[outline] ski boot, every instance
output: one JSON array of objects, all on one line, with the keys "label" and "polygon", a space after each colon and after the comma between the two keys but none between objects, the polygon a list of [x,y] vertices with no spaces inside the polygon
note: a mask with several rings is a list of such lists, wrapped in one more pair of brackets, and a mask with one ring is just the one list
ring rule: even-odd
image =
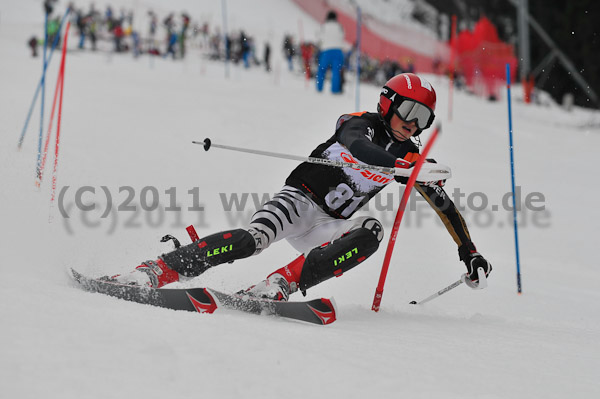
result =
[{"label": "ski boot", "polygon": [[298,290],[298,284],[305,259],[303,255],[301,255],[286,266],[279,269],[269,275],[266,279],[255,285],[245,290],[237,293],[243,295],[248,295],[259,298],[263,298],[278,301],[287,301],[290,295]]},{"label": "ski boot", "polygon": [[237,293],[243,295],[248,295],[253,297],[267,299],[275,301],[288,301],[289,297],[292,292],[289,283],[284,276],[278,273],[273,273],[264,280],[257,284],[243,291]]},{"label": "ski boot", "polygon": [[121,284],[130,285],[143,286],[153,288],[160,288],[167,284],[178,281],[180,277],[178,273],[167,266],[163,260],[160,258],[155,261],[150,260],[145,262],[138,266],[132,271],[126,274],[103,278],[103,279]]},{"label": "ski boot", "polygon": [[339,277],[345,272],[360,264],[377,250],[379,243],[378,237],[370,230],[366,228],[359,228],[345,234],[338,239],[311,250],[306,257],[302,255],[287,265],[270,274],[267,279],[239,293],[262,298],[281,301],[287,301],[290,294],[300,290],[305,296],[307,289],[333,277]]}]

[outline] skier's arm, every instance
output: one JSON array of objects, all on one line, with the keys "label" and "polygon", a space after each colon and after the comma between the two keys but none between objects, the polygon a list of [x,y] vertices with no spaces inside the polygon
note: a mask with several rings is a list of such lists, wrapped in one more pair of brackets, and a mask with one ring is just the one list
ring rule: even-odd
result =
[{"label": "skier's arm", "polygon": [[458,246],[459,259],[466,264],[468,278],[474,282],[478,282],[478,268],[482,268],[487,278],[493,267],[477,250],[471,239],[467,226],[459,211],[443,189],[434,183],[429,185],[421,183],[415,183],[415,187],[435,211],[443,222],[446,228]]},{"label": "skier's arm", "polygon": [[372,130],[368,123],[358,118],[351,118],[343,123],[336,132],[336,139],[349,150],[352,155],[363,162],[368,164],[377,165],[388,167],[394,167],[397,157],[375,144],[369,139],[370,135],[370,128]]},{"label": "skier's arm", "polygon": [[465,222],[459,211],[442,187],[435,185],[426,185],[422,183],[414,183],[417,190],[435,211],[442,221],[459,248],[466,244],[471,243],[471,238]]}]

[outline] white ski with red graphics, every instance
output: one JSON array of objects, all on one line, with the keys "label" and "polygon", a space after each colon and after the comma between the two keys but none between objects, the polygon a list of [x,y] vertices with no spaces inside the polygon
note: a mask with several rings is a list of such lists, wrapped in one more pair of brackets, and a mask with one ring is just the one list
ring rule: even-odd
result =
[{"label": "white ski with red graphics", "polygon": [[99,293],[134,302],[176,310],[183,310],[204,313],[211,313],[220,308],[231,309],[261,315],[277,316],[321,325],[332,324],[336,319],[336,311],[333,299],[320,298],[307,301],[297,301],[286,302],[257,298],[241,294],[228,294],[208,288],[164,288],[156,289],[135,285],[126,285],[107,280],[87,277],[72,269],[71,275],[81,288],[87,291]]}]

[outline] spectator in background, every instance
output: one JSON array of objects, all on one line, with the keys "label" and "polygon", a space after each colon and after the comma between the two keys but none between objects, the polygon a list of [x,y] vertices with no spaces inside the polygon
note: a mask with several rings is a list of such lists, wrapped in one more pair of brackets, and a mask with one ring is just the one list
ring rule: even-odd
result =
[{"label": "spectator in background", "polygon": [[32,52],[32,57],[37,57],[38,53],[37,54],[38,44],[38,40],[36,36],[32,36],[28,42],[27,42]]},{"label": "spectator in background", "polygon": [[168,40],[167,49],[163,57],[166,58],[170,53],[174,61],[177,57],[176,52],[176,47],[178,40],[178,34],[173,31],[168,35]]},{"label": "spectator in background", "polygon": [[253,64],[256,66],[260,65],[260,61],[257,57],[256,43],[254,38],[250,36],[248,38],[249,53],[249,57]]},{"label": "spectator in background", "polygon": [[303,60],[305,77],[308,79],[313,77],[311,69],[311,64],[313,57],[314,53],[314,49],[312,43],[306,42],[301,44],[301,55]]},{"label": "spectator in background", "polygon": [[139,57],[141,53],[141,40],[138,31],[134,30],[132,30],[131,36],[133,44],[133,54],[135,58]]},{"label": "spectator in background", "polygon": [[113,29],[113,25],[114,21],[113,18],[113,14],[112,7],[109,5],[108,5],[105,11],[105,23],[108,31],[112,31]]},{"label": "spectator in background", "polygon": [[187,32],[190,25],[190,20],[191,22],[190,16],[186,13],[182,13],[181,18],[182,16],[182,25],[180,33],[178,37],[179,50],[181,58],[185,58],[186,42]]},{"label": "spectator in background", "polygon": [[250,64],[249,65],[250,50],[249,39],[243,30],[240,33],[239,39],[240,47],[241,59],[243,60],[244,66],[245,68],[249,68]]},{"label": "spectator in background", "polygon": [[75,10],[76,18],[76,24],[79,34],[79,41],[78,48],[83,50],[85,41],[86,33],[86,20],[81,10],[77,10],[76,12]]},{"label": "spectator in background", "polygon": [[205,22],[204,22],[201,27],[199,32],[200,32],[202,39],[201,47],[207,47],[209,44],[210,37],[209,32],[209,24]]},{"label": "spectator in background", "polygon": [[163,25],[166,31],[166,42],[168,43],[171,37],[172,33],[176,32],[175,31],[175,24],[174,15],[175,14],[171,13],[163,20]]},{"label": "spectator in background", "polygon": [[165,52],[163,56],[165,59],[170,53],[173,59],[176,59],[176,53],[175,48],[177,44],[178,38],[177,34],[175,30],[175,25],[174,14],[170,13],[163,21],[163,25],[166,30],[166,39],[167,47]]},{"label": "spectator in background", "polygon": [[90,13],[89,21],[88,30],[89,35],[92,46],[92,51],[96,51],[97,49],[97,33],[98,29],[97,22],[97,17],[95,13]]},{"label": "spectator in background", "polygon": [[120,21],[115,21],[113,27],[113,35],[115,47],[115,52],[120,52],[124,51],[123,44],[124,32]]},{"label": "spectator in background", "polygon": [[342,26],[338,23],[336,11],[329,11],[327,15],[325,23],[321,27],[319,36],[320,42],[320,47],[321,51],[319,56],[318,69],[316,80],[316,85],[318,93],[322,91],[326,74],[330,68],[332,72],[331,79],[331,92],[337,94],[341,94],[342,76],[342,69],[344,61],[344,57],[342,49],[344,45],[344,32]]},{"label": "spectator in background", "polygon": [[270,56],[271,58],[271,48],[269,42],[267,42],[265,43],[264,52],[264,62],[266,71],[269,72],[271,71]]},{"label": "spectator in background", "polygon": [[158,28],[158,16],[153,10],[149,10],[148,13],[149,23],[148,28],[147,51],[150,54],[155,55],[159,55],[158,47],[156,37],[157,32]]},{"label": "spectator in background", "polygon": [[218,27],[217,26],[215,33],[211,35],[209,40],[210,52],[210,59],[217,60],[221,59],[222,42],[224,42],[224,38],[222,36]]},{"label": "spectator in background", "polygon": [[293,39],[291,35],[285,35],[284,38],[283,48],[284,54],[288,62],[288,69],[293,72],[293,58],[295,54],[295,50],[293,42]]},{"label": "spectator in background", "polygon": [[226,34],[224,39],[225,49],[225,59],[226,61],[230,61],[232,58],[232,42],[231,38],[229,34]]},{"label": "spectator in background", "polygon": [[45,0],[43,5],[44,7],[45,13],[49,16],[52,14],[56,0]]},{"label": "spectator in background", "polygon": [[57,16],[48,20],[47,35],[47,39],[46,46],[51,47],[53,46],[55,40],[57,40],[57,48],[60,48],[61,42],[60,35],[57,39],[57,35],[59,35],[60,23],[60,18]]}]

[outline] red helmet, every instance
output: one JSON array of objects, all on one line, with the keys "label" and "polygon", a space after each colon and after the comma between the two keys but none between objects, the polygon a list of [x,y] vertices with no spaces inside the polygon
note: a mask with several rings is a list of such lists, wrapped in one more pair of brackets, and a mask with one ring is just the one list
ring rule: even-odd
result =
[{"label": "red helmet", "polygon": [[406,122],[416,121],[418,129],[415,136],[421,133],[423,129],[430,127],[435,117],[436,95],[435,91],[429,82],[423,78],[411,73],[404,73],[395,76],[386,82],[381,92],[378,107],[378,112],[388,127],[391,119],[394,114]]}]

